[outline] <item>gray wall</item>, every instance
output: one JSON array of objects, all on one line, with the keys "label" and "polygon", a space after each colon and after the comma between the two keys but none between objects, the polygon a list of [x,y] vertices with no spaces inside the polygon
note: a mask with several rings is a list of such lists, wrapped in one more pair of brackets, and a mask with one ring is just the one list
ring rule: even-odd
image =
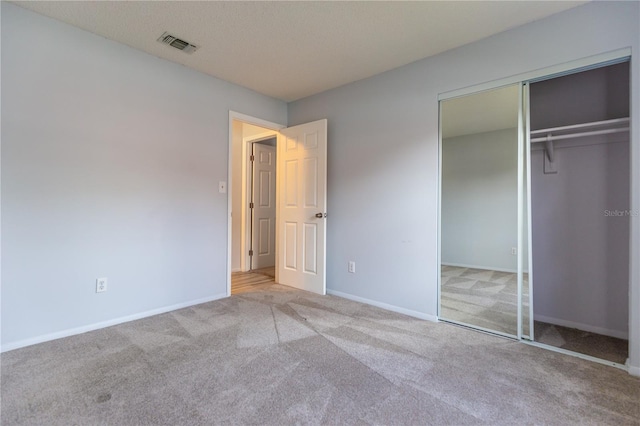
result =
[{"label": "gray wall", "polygon": [[[543,174],[544,151],[538,150],[532,153],[532,203],[534,312],[536,319],[625,338],[628,331],[628,308],[629,216],[607,216],[606,211],[629,211],[629,142],[627,134],[589,137],[555,143],[558,174]],[[532,128],[543,128],[625,117],[629,116],[628,62],[608,67],[532,84],[530,89]],[[585,143],[601,143],[593,146],[576,146]]]},{"label": "gray wall", "polygon": [[[638,26],[640,11],[638,2],[594,2],[445,53],[357,82],[289,104],[289,126],[328,117],[328,198],[329,218],[327,224],[328,290],[386,304],[431,317],[437,315],[437,263],[438,123],[438,94],[515,75],[630,46],[634,55],[639,55],[640,36]],[[637,260],[633,266],[631,299],[634,306],[632,323],[640,324],[640,273]],[[640,327],[635,328],[631,343],[631,364],[635,374],[640,374]],[[636,168],[640,169],[639,130],[637,125],[633,130],[631,156]],[[640,231],[637,218],[632,218],[631,230],[635,253],[639,251]],[[634,79],[632,90],[633,111],[640,111],[640,89]],[[633,186],[632,208],[637,208],[640,198],[640,187]],[[358,262],[356,275],[347,273],[347,261],[352,259]],[[637,60],[633,65],[631,76],[640,75]],[[640,182],[640,177],[634,168],[632,182]]]},{"label": "gray wall", "polygon": [[517,129],[507,129],[443,139],[442,169],[441,263],[451,265],[477,267],[482,269],[516,271],[517,267],[517,257],[511,254],[511,247],[517,247],[517,206],[518,136]]},{"label": "gray wall", "polygon": [[[227,246],[227,194],[218,194],[218,181],[227,181],[229,109],[275,122],[287,123],[286,104],[169,62],[2,2],[2,345],[4,349],[36,340],[168,307],[225,296],[226,290]],[[95,294],[95,278],[109,277],[107,293]]]}]

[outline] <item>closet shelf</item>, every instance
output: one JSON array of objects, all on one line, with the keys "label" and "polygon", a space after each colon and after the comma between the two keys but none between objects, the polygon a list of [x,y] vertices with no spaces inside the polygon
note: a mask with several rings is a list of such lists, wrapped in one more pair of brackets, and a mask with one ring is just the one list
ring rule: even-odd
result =
[{"label": "closet shelf", "polygon": [[[530,141],[532,144],[537,143],[544,143],[545,156],[544,157],[544,174],[555,174],[558,172],[557,165],[555,161],[555,152],[554,141],[584,137],[611,134],[629,131],[629,117],[616,119],[584,123],[558,127],[536,130],[530,132],[531,137]],[[533,137],[535,135],[543,135],[545,136]]]},{"label": "closet shelf", "polygon": [[[623,118],[585,123],[536,130],[530,132],[530,136],[539,135],[546,135],[533,138],[529,142],[534,143],[549,142],[555,140],[560,140],[581,137],[609,134],[629,131],[629,117]],[[574,132],[577,130],[587,130],[583,131]]]}]

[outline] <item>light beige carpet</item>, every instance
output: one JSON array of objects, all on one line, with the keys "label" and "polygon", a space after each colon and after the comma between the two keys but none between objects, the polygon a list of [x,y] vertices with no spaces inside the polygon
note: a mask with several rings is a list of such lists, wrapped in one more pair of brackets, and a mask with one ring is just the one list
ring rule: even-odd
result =
[{"label": "light beige carpet", "polygon": [[423,321],[332,296],[320,296],[272,284],[259,291],[247,292],[220,300],[92,332],[4,353],[1,357],[1,425],[204,425],[229,424],[278,425],[300,424],[355,425],[380,425],[549,424],[553,425],[590,424],[630,425],[640,423],[640,380],[614,368],[446,324]]}]

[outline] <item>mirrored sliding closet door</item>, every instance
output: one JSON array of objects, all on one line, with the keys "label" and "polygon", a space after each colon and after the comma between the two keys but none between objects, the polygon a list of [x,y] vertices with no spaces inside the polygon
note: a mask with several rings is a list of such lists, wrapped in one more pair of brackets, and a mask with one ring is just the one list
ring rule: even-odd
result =
[{"label": "mirrored sliding closet door", "polygon": [[518,227],[524,225],[519,218],[519,185],[523,185],[524,171],[518,160],[523,150],[522,109],[521,84],[517,84],[465,96],[441,101],[441,145],[440,240],[441,244],[440,319],[504,335],[519,337],[518,268],[519,234]]},{"label": "mirrored sliding closet door", "polygon": [[628,58],[623,58],[463,96],[442,97],[440,103],[440,292],[439,319],[501,335],[528,341],[535,345],[623,367],[628,356],[629,314],[630,216],[638,213],[630,209],[630,72]]}]

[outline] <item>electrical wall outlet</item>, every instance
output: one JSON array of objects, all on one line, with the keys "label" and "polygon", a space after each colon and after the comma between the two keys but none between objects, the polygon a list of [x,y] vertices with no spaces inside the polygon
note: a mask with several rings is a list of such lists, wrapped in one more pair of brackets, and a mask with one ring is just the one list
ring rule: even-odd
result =
[{"label": "electrical wall outlet", "polygon": [[355,261],[349,261],[348,264],[348,272],[350,273],[354,273],[356,272],[355,267]]},{"label": "electrical wall outlet", "polygon": [[517,255],[517,249],[516,247],[512,247],[511,250],[511,254],[513,255]]},{"label": "electrical wall outlet", "polygon": [[105,292],[107,291],[107,278],[100,278],[96,279],[96,293]]}]

